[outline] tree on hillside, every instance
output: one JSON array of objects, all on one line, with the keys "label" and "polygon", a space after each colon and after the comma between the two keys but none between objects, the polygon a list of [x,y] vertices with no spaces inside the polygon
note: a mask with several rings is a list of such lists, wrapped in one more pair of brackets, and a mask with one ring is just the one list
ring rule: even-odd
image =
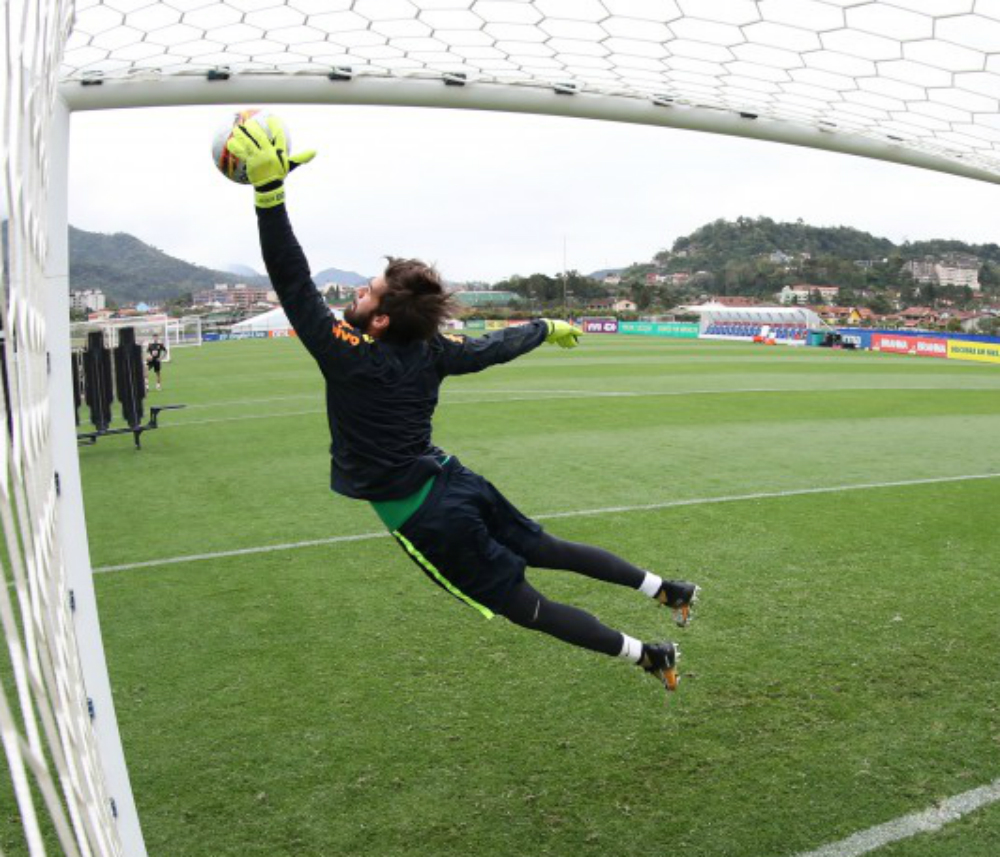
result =
[{"label": "tree on hillside", "polygon": [[881,294],[877,294],[868,300],[866,305],[874,313],[878,315],[886,315],[894,312],[894,307],[885,296]]}]

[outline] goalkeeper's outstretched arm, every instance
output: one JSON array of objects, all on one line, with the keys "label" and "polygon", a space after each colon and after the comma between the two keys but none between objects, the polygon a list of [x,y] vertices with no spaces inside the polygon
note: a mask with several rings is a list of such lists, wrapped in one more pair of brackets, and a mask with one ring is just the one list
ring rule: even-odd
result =
[{"label": "goalkeeper's outstretched arm", "polygon": [[321,361],[337,348],[337,341],[332,334],[334,315],[313,282],[306,257],[293,231],[284,203],[285,197],[284,180],[293,169],[311,160],[316,152],[310,151],[295,156],[289,155],[283,126],[275,116],[268,119],[270,136],[255,122],[240,125],[228,144],[229,149],[246,163],[247,173],[255,192],[255,200],[262,253],[267,271],[291,325],[305,346],[316,359]]},{"label": "goalkeeper's outstretched arm", "polygon": [[527,323],[505,328],[478,338],[444,337],[443,375],[457,375],[477,372],[494,365],[505,363],[533,350],[543,343],[552,343],[568,348],[575,347],[581,334],[579,329],[564,321],[544,319],[538,319]]}]

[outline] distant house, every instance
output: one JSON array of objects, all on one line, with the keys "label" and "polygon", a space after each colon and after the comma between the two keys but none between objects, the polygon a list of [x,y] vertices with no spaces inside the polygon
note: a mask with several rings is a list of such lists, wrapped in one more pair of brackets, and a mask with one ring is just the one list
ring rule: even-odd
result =
[{"label": "distant house", "polygon": [[81,311],[98,312],[106,308],[106,299],[104,293],[100,290],[70,291],[70,305],[71,309]]},{"label": "distant house", "polygon": [[619,298],[598,298],[589,302],[587,306],[588,310],[615,312],[635,312],[637,309],[637,304],[629,299]]},{"label": "distant house", "polygon": [[232,286],[224,284],[218,284],[213,289],[200,291],[192,295],[192,305],[197,306],[231,306],[243,309],[248,309],[255,306],[276,302],[276,295],[273,291],[266,288],[251,287],[244,284],[239,284]]},{"label": "distant house", "polygon": [[805,305],[811,302],[813,295],[818,293],[822,301],[826,304],[834,304],[839,294],[839,287],[804,284],[799,284],[784,287],[778,295],[779,301],[783,304],[794,304]]},{"label": "distant house", "polygon": [[869,323],[875,320],[876,314],[870,309],[866,307],[851,307],[845,323],[853,325],[865,323]]},{"label": "distant house", "polygon": [[940,319],[940,314],[934,309],[930,307],[920,306],[915,306],[886,317],[887,320],[894,321],[901,325],[899,326],[912,328],[929,326],[938,323]]}]

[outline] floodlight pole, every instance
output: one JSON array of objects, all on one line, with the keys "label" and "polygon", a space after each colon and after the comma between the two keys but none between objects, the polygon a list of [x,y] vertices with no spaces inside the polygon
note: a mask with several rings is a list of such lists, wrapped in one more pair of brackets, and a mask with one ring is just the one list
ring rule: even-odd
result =
[{"label": "floodlight pole", "polygon": [[90,723],[94,733],[107,793],[113,803],[109,810],[115,821],[125,857],[146,857],[146,850],[130,785],[117,723],[100,628],[85,520],[74,414],[70,342],[68,188],[70,112],[65,102],[56,96],[47,143],[49,158],[49,180],[47,197],[48,249],[46,264],[46,345],[50,363],[49,394],[51,450],[58,488],[58,531],[84,685],[88,699]]}]

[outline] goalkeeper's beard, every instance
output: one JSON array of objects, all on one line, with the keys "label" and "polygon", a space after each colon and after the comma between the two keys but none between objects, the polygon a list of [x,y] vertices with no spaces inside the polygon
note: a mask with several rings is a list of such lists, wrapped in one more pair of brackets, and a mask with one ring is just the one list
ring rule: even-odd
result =
[{"label": "goalkeeper's beard", "polygon": [[367,334],[369,325],[376,311],[363,312],[359,310],[356,301],[344,310],[344,318],[349,324]]}]

